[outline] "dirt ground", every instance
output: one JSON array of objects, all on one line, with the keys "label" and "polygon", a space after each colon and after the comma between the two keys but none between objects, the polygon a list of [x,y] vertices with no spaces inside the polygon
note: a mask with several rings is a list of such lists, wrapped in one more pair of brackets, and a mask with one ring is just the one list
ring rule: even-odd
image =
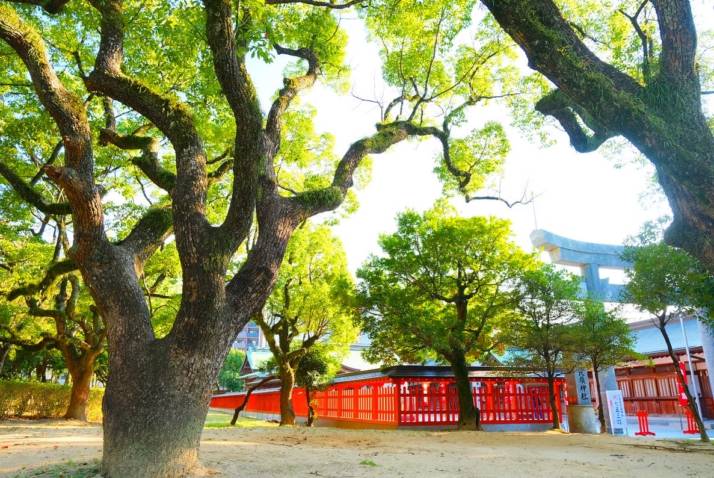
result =
[{"label": "dirt ground", "polygon": [[[685,442],[555,433],[525,433],[386,430],[348,430],[329,428],[286,428],[245,426],[241,428],[205,428],[201,447],[201,460],[211,476],[222,477],[493,477],[505,478],[525,476],[530,477],[714,477],[714,446]],[[56,420],[7,420],[0,423],[0,477],[95,476],[101,451],[101,426]]]}]

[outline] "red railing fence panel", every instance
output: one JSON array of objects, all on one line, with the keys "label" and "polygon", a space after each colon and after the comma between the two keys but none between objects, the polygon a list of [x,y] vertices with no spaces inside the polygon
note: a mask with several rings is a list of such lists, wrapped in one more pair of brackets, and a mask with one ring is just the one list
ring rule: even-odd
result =
[{"label": "red railing fence panel", "polygon": [[[323,390],[312,392],[311,397],[317,418],[333,420],[388,425],[418,426],[453,425],[458,423],[459,413],[458,393],[453,378],[385,378],[332,384]],[[509,379],[487,377],[471,379],[472,394],[475,406],[480,410],[481,424],[542,424],[552,422],[552,414],[549,404],[547,383],[543,379],[531,378]],[[254,391],[245,410],[249,412],[279,414],[280,406],[280,395],[277,389]],[[243,401],[243,394],[227,394],[214,396],[210,406],[220,408],[235,408]],[[293,390],[293,409],[298,417],[307,417],[307,406],[305,391],[300,387]],[[564,389],[563,379],[556,379],[558,412],[562,420],[561,393]]]}]

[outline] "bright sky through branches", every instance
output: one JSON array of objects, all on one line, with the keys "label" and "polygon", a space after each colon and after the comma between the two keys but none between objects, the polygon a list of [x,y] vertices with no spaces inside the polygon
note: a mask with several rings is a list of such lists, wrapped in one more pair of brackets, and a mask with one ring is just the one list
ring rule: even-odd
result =
[{"label": "bright sky through branches", "polygon": [[[556,145],[544,147],[526,139],[516,128],[511,128],[507,110],[495,106],[481,107],[472,109],[469,126],[482,126],[487,120],[498,120],[506,126],[511,148],[501,179],[493,178],[497,186],[500,182],[501,195],[508,200],[520,199],[525,190],[536,195],[535,203],[510,209],[500,202],[476,201],[467,204],[458,196],[452,201],[464,215],[494,215],[512,220],[516,242],[530,251],[529,233],[537,226],[568,237],[594,242],[621,243],[629,236],[638,233],[643,222],[671,213],[664,197],[653,183],[654,169],[630,146],[615,154],[605,153],[606,147],[589,154],[578,153],[569,145],[567,135],[555,125],[547,129]],[[441,193],[441,187],[433,170],[440,149],[436,139],[405,142],[374,158],[372,180],[365,189],[357,192],[360,206],[358,211],[341,222],[335,231],[346,247],[350,269],[354,271],[370,253],[378,252],[377,239],[379,234],[395,230],[395,215],[408,207],[422,211],[432,206]],[[317,109],[316,130],[332,133],[336,139],[336,153],[341,155],[354,140],[373,132],[380,113],[377,105],[362,101],[349,94],[345,95],[318,84],[301,98],[303,102],[314,105]],[[341,23],[349,35],[347,57],[350,61],[352,93],[361,98],[390,100],[382,79],[377,46],[369,43],[361,22],[354,13],[345,13]],[[281,58],[271,65],[250,63],[263,105],[269,105],[272,96],[282,83],[282,71],[287,61]],[[694,0],[692,4],[700,34],[706,26],[714,25],[714,11],[708,0]],[[714,108],[714,102],[709,100],[709,109]]]}]

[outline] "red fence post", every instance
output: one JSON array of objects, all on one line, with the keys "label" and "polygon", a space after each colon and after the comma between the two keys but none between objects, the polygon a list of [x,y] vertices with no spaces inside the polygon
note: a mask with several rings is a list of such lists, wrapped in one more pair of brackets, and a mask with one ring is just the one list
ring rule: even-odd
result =
[{"label": "red fence post", "polygon": [[635,433],[636,436],[648,436],[650,435],[654,437],[655,433],[650,431],[648,421],[648,413],[645,409],[637,412],[638,423],[640,431]]},{"label": "red fence post", "polygon": [[687,429],[683,430],[683,434],[697,434],[700,432],[696,422],[689,408],[685,408],[685,414],[687,418]]}]

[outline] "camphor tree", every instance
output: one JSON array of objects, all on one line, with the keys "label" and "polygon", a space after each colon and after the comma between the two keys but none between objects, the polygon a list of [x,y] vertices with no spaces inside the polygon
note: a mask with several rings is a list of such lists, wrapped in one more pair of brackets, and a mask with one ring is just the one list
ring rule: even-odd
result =
[{"label": "camphor tree", "polygon": [[363,306],[363,329],[373,340],[366,354],[371,361],[389,363],[415,363],[430,358],[449,364],[454,374],[460,406],[459,429],[479,427],[479,413],[474,404],[469,378],[468,366],[473,360],[483,359],[500,344],[499,336],[515,317],[518,297],[515,293],[515,281],[523,270],[532,267],[533,258],[522,251],[511,241],[509,223],[501,219],[480,217],[464,218],[456,216],[454,211],[442,203],[422,215],[412,212],[399,214],[397,232],[380,237],[381,255],[370,257],[358,272],[360,295]]},{"label": "camphor tree", "polygon": [[218,375],[218,383],[219,387],[232,392],[242,390],[244,387],[244,381],[239,378],[241,369],[246,357],[243,351],[235,349],[231,349],[228,354]]},{"label": "camphor tree", "polygon": [[709,45],[699,45],[692,4],[709,9],[708,2],[684,0],[616,0],[605,2],[597,0],[481,0],[497,21],[527,55],[529,66],[544,75],[556,87],[535,104],[537,111],[556,119],[568,135],[574,148],[581,152],[595,151],[609,138],[622,136],[651,161],[674,214],[674,220],[667,232],[666,242],[686,250],[714,273],[714,138],[712,118],[704,115],[703,99],[714,90],[713,62]]},{"label": "camphor tree", "polygon": [[[126,0],[55,1],[3,0],[0,4],[2,165],[0,174],[24,205],[42,218],[71,215],[69,261],[79,271],[107,328],[110,370],[103,404],[104,420],[103,472],[108,476],[183,476],[197,465],[199,440],[217,372],[237,331],[262,308],[271,291],[292,230],[311,216],[338,208],[353,184],[353,175],[368,155],[381,153],[410,137],[435,137],[443,147],[443,162],[463,190],[482,177],[492,160],[477,136],[451,134],[450,125],[462,123],[466,109],[502,94],[491,82],[489,65],[500,58],[504,49],[476,32],[489,25],[470,25],[473,2],[365,2],[359,12],[382,51],[385,78],[394,95],[372,135],[359,138],[334,160],[318,151],[300,172],[304,180],[284,186],[281,176],[303,165],[278,170],[286,113],[296,96],[319,81],[329,85],[345,79],[345,36],[337,15],[353,3],[288,0],[246,0],[236,5],[228,0],[163,2]],[[144,265],[171,233],[180,260],[181,296],[164,333],[156,334],[142,278]],[[271,62],[277,54],[295,59],[271,105],[261,105],[246,61]],[[243,262],[232,262],[256,220],[258,233]],[[473,38],[469,48],[459,48],[454,41],[460,31]],[[452,141],[461,140],[458,165],[449,153]],[[116,213],[121,204],[132,214]]]},{"label": "camphor tree", "polygon": [[[592,299],[587,299],[578,306],[577,315],[579,321],[575,327],[574,347],[573,352],[589,363],[592,370],[597,396],[601,397],[601,386],[599,376],[599,372],[605,368],[616,365],[627,359],[633,359],[639,355],[633,350],[634,338],[632,332],[626,322],[617,316],[617,311],[613,310],[608,311],[603,303]],[[598,398],[598,416],[603,433],[606,429],[604,410],[602,400]]]},{"label": "camphor tree", "polygon": [[573,323],[576,317],[576,302],[580,283],[578,278],[567,273],[559,271],[549,264],[527,271],[522,275],[517,286],[519,318],[510,323],[507,335],[509,344],[523,354],[514,357],[514,364],[525,365],[541,371],[545,375],[547,382],[553,429],[560,429],[560,420],[558,412],[558,399],[555,393],[555,378],[572,364],[572,352],[575,342]]},{"label": "camphor tree", "polygon": [[[39,238],[16,238],[14,244],[3,244],[3,254],[7,262],[7,269],[0,273],[4,286],[9,288],[0,300],[3,308],[13,315],[14,323],[0,323],[0,342],[13,345],[29,352],[42,352],[46,349],[55,349],[60,352],[71,379],[70,399],[64,418],[87,421],[87,410],[91,381],[94,375],[95,361],[105,350],[106,340],[106,326],[86,293],[81,293],[81,281],[76,274],[61,274],[65,269],[65,263],[62,259],[61,252],[66,241],[62,227],[56,231],[56,244],[54,248]],[[48,274],[40,285],[19,286],[22,282],[35,279],[33,274],[42,273],[44,264],[51,260]],[[26,301],[25,310],[10,303],[21,296]],[[37,376],[42,382],[46,378],[43,366]]]},{"label": "camphor tree", "polygon": [[680,366],[679,356],[674,350],[666,326],[681,315],[698,315],[708,327],[714,327],[714,277],[694,258],[684,251],[661,243],[655,243],[638,247],[630,247],[626,249],[625,256],[632,264],[632,268],[626,271],[629,279],[625,291],[625,299],[653,317],[652,321],[661,333],[664,340],[675,371],[687,397],[689,410],[697,423],[702,441],[709,440],[694,398],[685,382]]},{"label": "camphor tree", "polygon": [[297,372],[305,355],[316,345],[344,351],[357,336],[354,324],[353,283],[347,268],[346,256],[339,240],[333,237],[327,225],[313,226],[306,224],[296,231],[290,240],[275,287],[262,313],[256,315],[255,320],[262,330],[272,353],[275,364],[274,368],[280,380],[280,425],[295,425],[295,418],[292,397]]},{"label": "camphor tree", "polygon": [[304,388],[308,412],[306,423],[308,427],[312,426],[317,417],[313,404],[313,392],[327,385],[334,376],[340,371],[341,365],[339,358],[341,357],[328,347],[323,346],[323,344],[317,344],[308,351],[301,359],[296,372],[296,385]]}]

